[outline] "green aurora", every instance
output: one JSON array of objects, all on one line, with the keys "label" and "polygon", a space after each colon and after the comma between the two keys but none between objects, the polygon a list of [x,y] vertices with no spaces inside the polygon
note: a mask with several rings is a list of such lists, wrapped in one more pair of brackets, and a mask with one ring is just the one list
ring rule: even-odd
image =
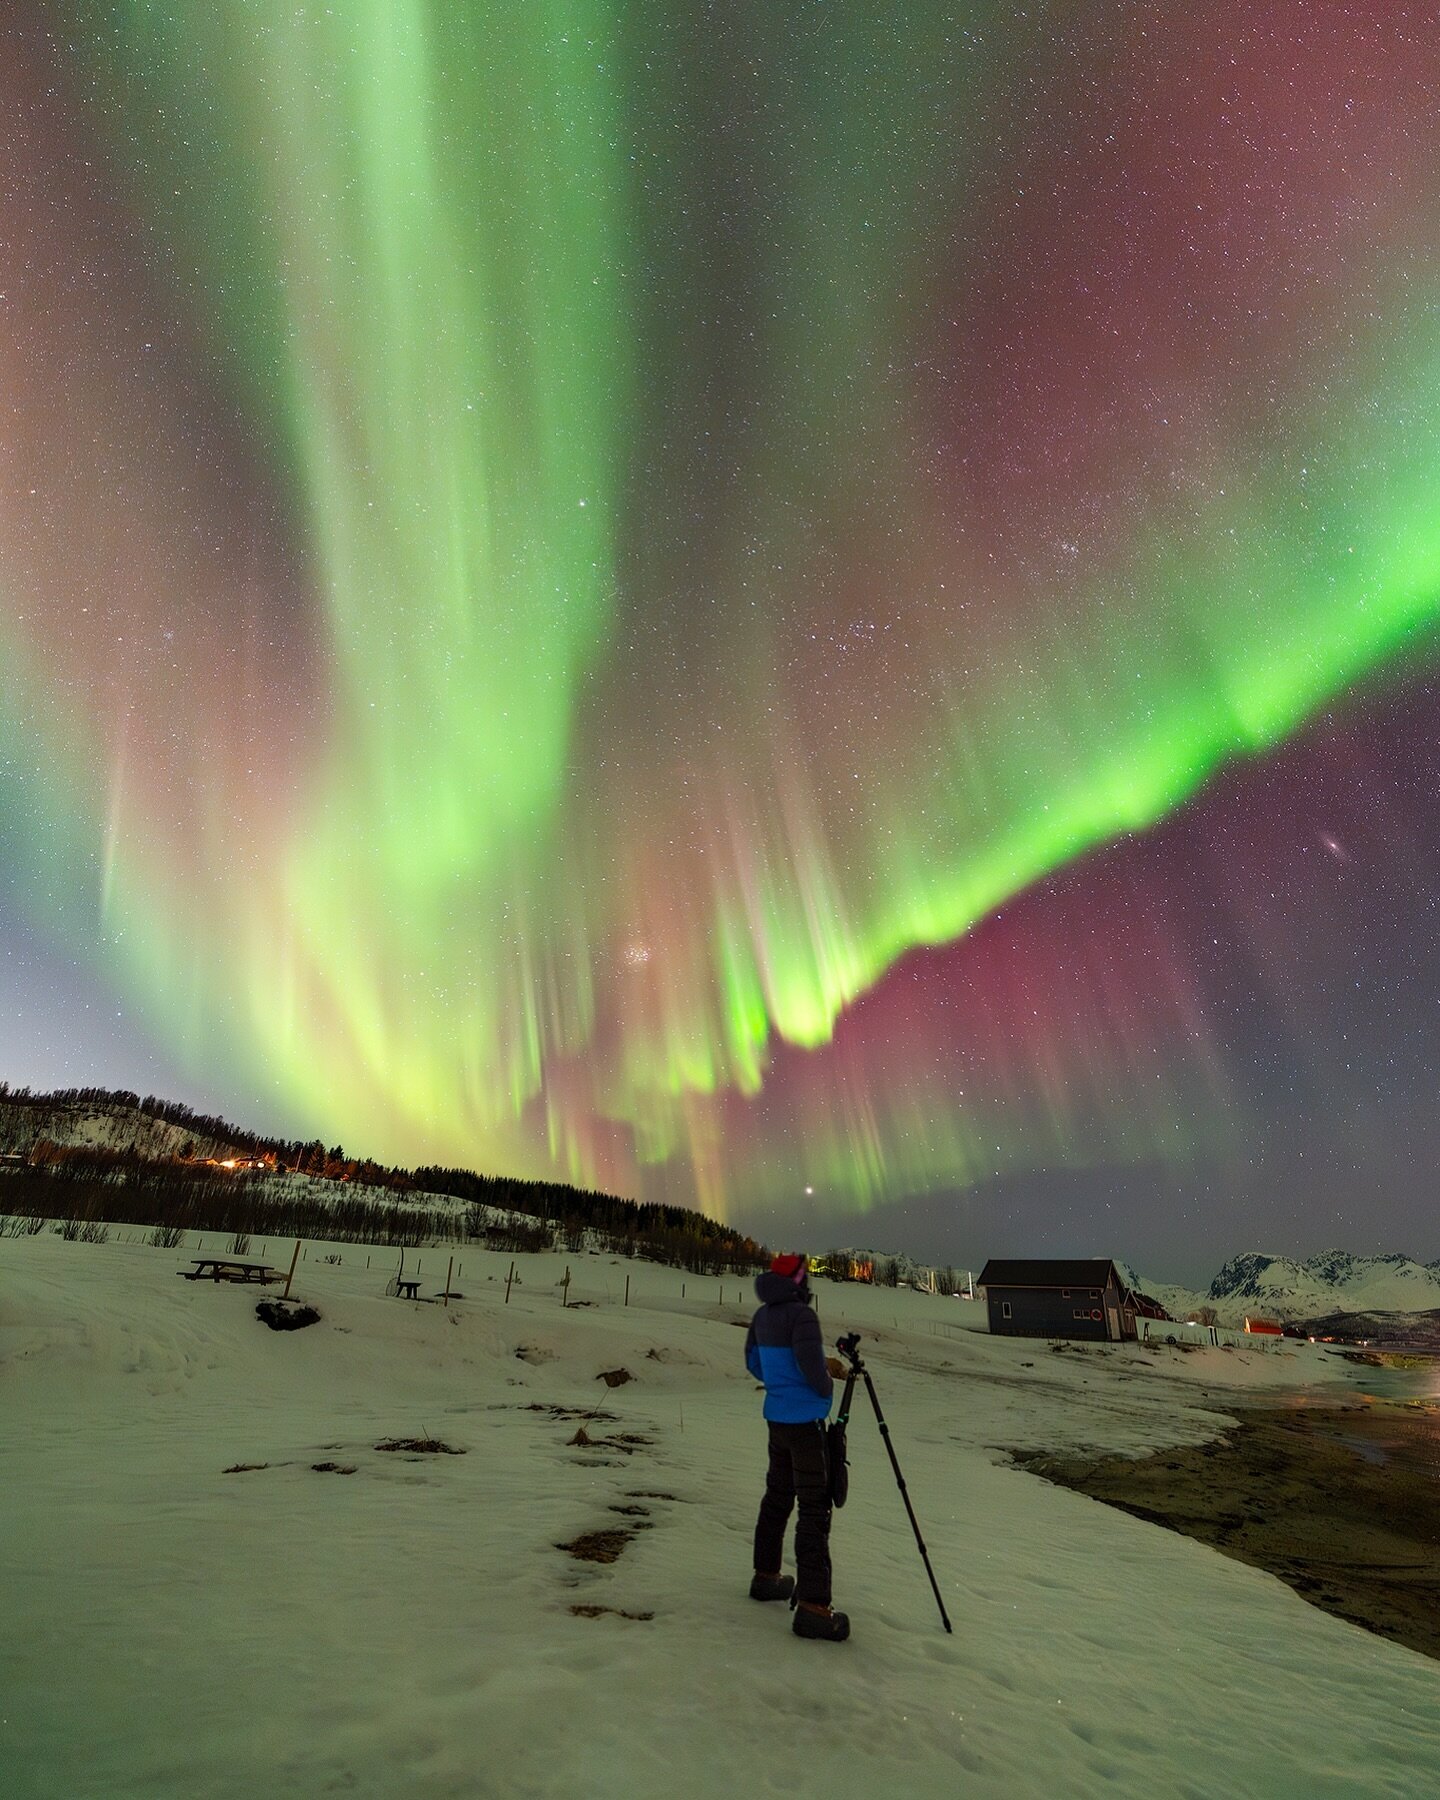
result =
[{"label": "green aurora", "polygon": [[[118,272],[43,324],[107,423],[101,445],[75,398],[32,426],[67,453],[65,503],[12,519],[0,543],[0,710],[14,754],[0,816],[35,879],[10,883],[33,917],[141,1005],[155,1032],[196,1070],[266,1082],[297,1123],[400,1161],[446,1160],[639,1187],[656,1171],[723,1211],[738,1182],[784,1190],[808,1171],[851,1206],[1032,1161],[1174,1152],[1204,1061],[1177,1047],[1174,1087],[1135,1103],[1020,1104],[1032,1076],[948,1102],[899,1065],[882,1091],[843,1091],[764,1130],[732,1132],[736,1107],[759,1106],[780,1043],[825,1056],[839,1018],[915,947],[949,944],[1049,873],[1172,814],[1226,764],[1267,752],[1358,681],[1427,660],[1440,597],[1440,281],[1424,235],[1440,204],[1436,170],[1404,156],[1405,77],[1351,117],[1319,107],[1304,145],[1279,129],[1261,67],[1230,97],[1206,27],[1169,8],[1163,43],[1140,45],[1129,9],[904,7],[737,6],[725,22],[658,5],[236,0],[198,8],[68,5],[64,117],[99,163],[96,237]],[[214,684],[213,705],[180,704],[148,653],[114,653],[168,630]],[[86,548],[125,517],[125,551],[88,627],[47,648],[100,565]],[[117,374],[152,315],[172,363],[139,389]],[[1187,154],[1145,188],[1158,116]],[[1308,78],[1341,81],[1334,42],[1316,39]],[[1218,122],[1228,107],[1252,123],[1239,148]]]}]

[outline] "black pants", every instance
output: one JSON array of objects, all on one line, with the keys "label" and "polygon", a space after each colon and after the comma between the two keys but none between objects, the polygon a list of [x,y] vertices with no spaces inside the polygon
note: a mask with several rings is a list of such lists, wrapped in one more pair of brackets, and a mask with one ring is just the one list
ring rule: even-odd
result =
[{"label": "black pants", "polygon": [[829,1543],[832,1512],[829,1490],[826,1426],[824,1421],[799,1424],[769,1423],[769,1460],[765,1492],[760,1507],[754,1539],[754,1569],[767,1574],[781,1570],[786,1529],[790,1515],[798,1500],[795,1548],[797,1569],[796,1600],[821,1605],[831,1604],[831,1570]]}]

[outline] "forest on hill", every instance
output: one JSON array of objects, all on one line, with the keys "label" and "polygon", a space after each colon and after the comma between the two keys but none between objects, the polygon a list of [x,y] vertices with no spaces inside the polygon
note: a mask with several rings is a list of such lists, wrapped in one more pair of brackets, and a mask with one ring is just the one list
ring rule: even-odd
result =
[{"label": "forest on hill", "polygon": [[481,1237],[498,1249],[598,1248],[707,1273],[744,1273],[763,1265],[769,1252],[752,1239],[695,1210],[635,1201],[566,1184],[432,1166],[406,1169],[351,1155],[342,1146],[265,1136],[160,1097],[84,1086],[37,1093],[0,1082],[0,1153],[4,1158],[3,1210],[11,1215],[108,1221],[174,1228],[408,1243]]}]

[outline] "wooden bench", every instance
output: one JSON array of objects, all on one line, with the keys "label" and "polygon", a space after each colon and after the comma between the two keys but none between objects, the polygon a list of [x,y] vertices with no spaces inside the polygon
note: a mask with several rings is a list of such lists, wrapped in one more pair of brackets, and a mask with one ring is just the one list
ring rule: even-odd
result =
[{"label": "wooden bench", "polygon": [[397,1296],[413,1300],[418,1300],[419,1279],[402,1279],[397,1282]]},{"label": "wooden bench", "polygon": [[178,1271],[187,1280],[211,1279],[217,1283],[223,1280],[241,1283],[267,1284],[281,1279],[278,1271],[262,1263],[219,1257],[203,1257],[193,1259],[196,1266],[192,1271]]}]

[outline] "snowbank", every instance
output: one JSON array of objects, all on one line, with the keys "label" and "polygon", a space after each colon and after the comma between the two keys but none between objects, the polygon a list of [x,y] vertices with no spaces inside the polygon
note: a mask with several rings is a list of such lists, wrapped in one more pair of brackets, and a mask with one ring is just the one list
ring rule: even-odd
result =
[{"label": "snowbank", "polygon": [[[503,1302],[508,1257],[464,1249],[453,1307],[384,1298],[395,1256],[354,1245],[308,1246],[294,1289],[324,1315],[310,1330],[274,1334],[254,1319],[255,1291],[176,1279],[189,1253],[152,1249],[120,1232],[102,1246],[42,1237],[0,1242],[0,1490],[6,1494],[0,1764],[15,1800],[346,1793],[371,1797],[777,1795],[1283,1797],[1417,1796],[1440,1783],[1434,1664],[1311,1609],[1274,1578],[1007,1467],[1004,1447],[1143,1449],[1213,1435],[1233,1392],[1329,1388],[1351,1376],[1321,1350],[1148,1352],[1132,1346],[1066,1352],[966,1328],[982,1308],[905,1291],[820,1287],[826,1334],[859,1328],[956,1632],[943,1634],[878,1434],[862,1409],[852,1426],[852,1499],[834,1527],[837,1602],[853,1614],[855,1637],[841,1648],[794,1641],[785,1609],[748,1601],[749,1543],[764,1457],[758,1398],[741,1365],[742,1285],[588,1255],[516,1257],[521,1280]],[[634,1529],[613,1563],[581,1562],[557,1547],[586,1532]],[[375,1446],[430,1433],[466,1454],[405,1455]],[[449,1252],[423,1251],[421,1294],[439,1291]],[[635,1379],[612,1389],[597,1377],[620,1366]],[[574,1277],[564,1311],[556,1284],[568,1262]]]}]

